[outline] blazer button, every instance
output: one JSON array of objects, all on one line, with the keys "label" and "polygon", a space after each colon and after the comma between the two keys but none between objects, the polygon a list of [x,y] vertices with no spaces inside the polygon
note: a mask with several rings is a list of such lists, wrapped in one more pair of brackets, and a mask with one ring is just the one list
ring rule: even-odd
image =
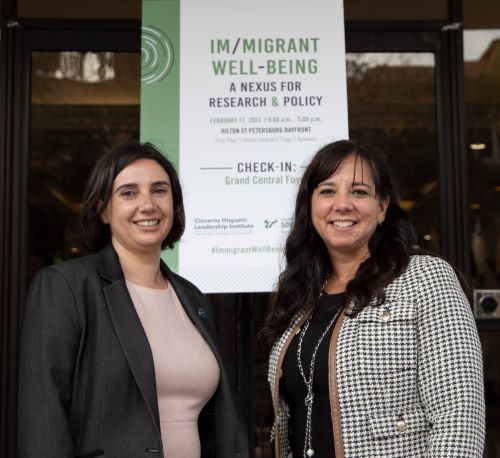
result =
[{"label": "blazer button", "polygon": [[391,317],[391,312],[388,310],[384,310],[379,316],[379,320],[384,321],[382,322],[387,322]]},{"label": "blazer button", "polygon": [[407,429],[407,423],[403,420],[398,420],[396,424],[396,428],[398,432],[405,432]]}]

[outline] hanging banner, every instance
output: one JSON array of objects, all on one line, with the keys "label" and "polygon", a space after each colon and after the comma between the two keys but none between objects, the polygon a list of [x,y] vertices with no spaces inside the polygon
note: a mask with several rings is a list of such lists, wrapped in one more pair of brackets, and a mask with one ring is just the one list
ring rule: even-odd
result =
[{"label": "hanging banner", "polygon": [[283,264],[283,246],[290,226],[297,187],[305,166],[316,151],[327,142],[348,137],[343,5],[342,0],[257,0],[250,2],[239,0],[143,0],[141,140],[154,142],[178,166],[184,193],[186,212],[186,231],[176,250],[165,253],[167,264],[206,292],[262,292],[274,290]]}]

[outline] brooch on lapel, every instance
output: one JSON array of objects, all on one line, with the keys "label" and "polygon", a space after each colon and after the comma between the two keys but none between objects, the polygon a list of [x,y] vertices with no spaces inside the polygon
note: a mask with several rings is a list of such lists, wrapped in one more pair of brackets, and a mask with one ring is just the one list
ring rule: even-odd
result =
[{"label": "brooch on lapel", "polygon": [[205,319],[207,315],[207,313],[205,309],[206,308],[200,307],[198,309],[198,315],[203,319]]}]

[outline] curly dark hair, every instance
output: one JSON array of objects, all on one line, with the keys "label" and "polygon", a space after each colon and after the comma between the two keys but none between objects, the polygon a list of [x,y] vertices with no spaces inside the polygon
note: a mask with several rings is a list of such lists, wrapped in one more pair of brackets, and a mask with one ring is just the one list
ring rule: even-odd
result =
[{"label": "curly dark hair", "polygon": [[347,157],[354,154],[356,160],[363,160],[371,169],[378,199],[390,199],[383,224],[377,227],[369,242],[370,256],[360,265],[354,278],[347,284],[346,291],[349,300],[355,304],[354,312],[350,315],[353,319],[375,296],[379,305],[385,300],[384,288],[394,279],[402,274],[408,265],[412,247],[417,242],[416,232],[408,214],[399,205],[399,196],[384,156],[381,152],[364,144],[349,140],[342,140],[324,146],[314,157],[305,172],[300,183],[296,200],[294,221],[285,245],[286,267],[280,276],[277,291],[273,296],[261,336],[268,349],[285,329],[294,315],[301,309],[314,307],[320,294],[325,279],[331,272],[332,266],[325,244],[316,231],[311,220],[311,198],[316,187],[333,174]]},{"label": "curly dark hair", "polygon": [[178,175],[172,163],[152,144],[133,141],[122,144],[104,154],[95,165],[89,179],[84,193],[82,209],[79,216],[80,229],[82,241],[87,249],[93,252],[97,252],[111,241],[111,234],[109,225],[102,223],[101,214],[111,197],[114,180],[119,173],[133,162],[142,159],[153,159],[161,165],[169,177],[172,191],[174,216],[172,227],[162,244],[162,249],[173,247],[183,234],[185,226],[185,217],[182,192]]}]

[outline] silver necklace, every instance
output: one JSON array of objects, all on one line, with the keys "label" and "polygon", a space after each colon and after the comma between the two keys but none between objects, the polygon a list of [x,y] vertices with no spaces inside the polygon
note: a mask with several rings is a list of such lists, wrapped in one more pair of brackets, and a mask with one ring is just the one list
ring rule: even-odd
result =
[{"label": "silver necklace", "polygon": [[[307,319],[300,333],[297,351],[297,360],[299,371],[306,386],[307,390],[307,394],[305,398],[305,404],[307,409],[306,416],[306,425],[303,458],[312,457],[315,453],[312,447],[312,410],[314,398],[313,387],[313,380],[316,355],[319,347],[323,339],[333,324],[340,310],[335,313],[335,314],[326,327],[315,345],[312,355],[310,365],[309,378],[306,378],[302,364],[301,359],[302,343],[309,326],[310,318]],[[320,296],[323,294],[323,289]]]}]

